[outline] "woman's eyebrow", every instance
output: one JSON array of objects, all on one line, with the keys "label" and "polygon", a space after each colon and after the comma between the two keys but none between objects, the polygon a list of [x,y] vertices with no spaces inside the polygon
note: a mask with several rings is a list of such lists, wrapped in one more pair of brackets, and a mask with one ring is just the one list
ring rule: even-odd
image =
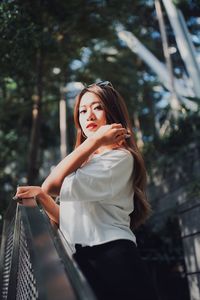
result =
[{"label": "woman's eyebrow", "polygon": [[93,102],[92,102],[88,105],[81,105],[80,108],[83,107],[90,106],[94,104],[97,104],[98,103],[99,105],[100,101],[95,101]]}]

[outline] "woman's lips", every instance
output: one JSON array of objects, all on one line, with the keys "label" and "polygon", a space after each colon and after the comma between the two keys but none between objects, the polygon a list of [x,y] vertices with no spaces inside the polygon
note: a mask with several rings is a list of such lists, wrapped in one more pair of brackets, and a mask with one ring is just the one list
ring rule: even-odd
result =
[{"label": "woman's lips", "polygon": [[86,127],[88,130],[91,130],[97,127],[97,125],[95,124],[91,124]]}]

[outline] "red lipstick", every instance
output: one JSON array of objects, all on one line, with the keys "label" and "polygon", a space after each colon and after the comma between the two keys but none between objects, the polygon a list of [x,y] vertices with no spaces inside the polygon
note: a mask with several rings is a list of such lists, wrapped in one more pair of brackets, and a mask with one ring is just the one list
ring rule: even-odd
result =
[{"label": "red lipstick", "polygon": [[88,129],[89,128],[93,128],[97,127],[97,124],[93,122],[91,122],[87,124],[86,128]]}]

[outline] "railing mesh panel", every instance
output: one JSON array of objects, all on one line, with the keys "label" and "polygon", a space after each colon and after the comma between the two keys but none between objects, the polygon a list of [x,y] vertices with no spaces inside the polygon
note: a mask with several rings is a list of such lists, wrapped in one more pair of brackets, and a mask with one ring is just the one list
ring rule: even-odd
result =
[{"label": "railing mesh panel", "polygon": [[10,272],[11,264],[12,253],[13,247],[13,240],[14,228],[13,224],[14,222],[14,218],[13,220],[9,226],[8,230],[7,237],[5,245],[5,251],[3,271],[2,278],[2,300],[3,300],[7,299],[8,289]]},{"label": "railing mesh panel", "polygon": [[30,300],[38,299],[38,293],[36,281],[33,269],[29,252],[29,250],[23,224],[21,221],[20,239],[19,260],[18,272],[17,281],[17,291],[16,300],[23,300],[32,299]]}]

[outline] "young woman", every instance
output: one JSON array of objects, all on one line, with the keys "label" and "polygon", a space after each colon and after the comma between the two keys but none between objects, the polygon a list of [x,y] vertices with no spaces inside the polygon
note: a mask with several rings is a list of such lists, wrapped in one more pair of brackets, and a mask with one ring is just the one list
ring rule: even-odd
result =
[{"label": "young woman", "polygon": [[[74,116],[77,134],[75,150],[58,164],[40,187],[30,186],[17,188],[16,196],[20,198],[37,197],[51,219],[58,223],[68,242],[75,247],[74,257],[95,293],[98,299],[155,300],[156,296],[145,267],[138,253],[135,236],[132,230],[144,222],[150,213],[150,207],[145,195],[146,175],[144,163],[141,155],[137,147],[125,103],[119,93],[115,90],[110,82],[106,81],[93,84],[83,89],[77,97],[74,112]],[[60,195],[60,207],[55,203],[51,196]]]}]

